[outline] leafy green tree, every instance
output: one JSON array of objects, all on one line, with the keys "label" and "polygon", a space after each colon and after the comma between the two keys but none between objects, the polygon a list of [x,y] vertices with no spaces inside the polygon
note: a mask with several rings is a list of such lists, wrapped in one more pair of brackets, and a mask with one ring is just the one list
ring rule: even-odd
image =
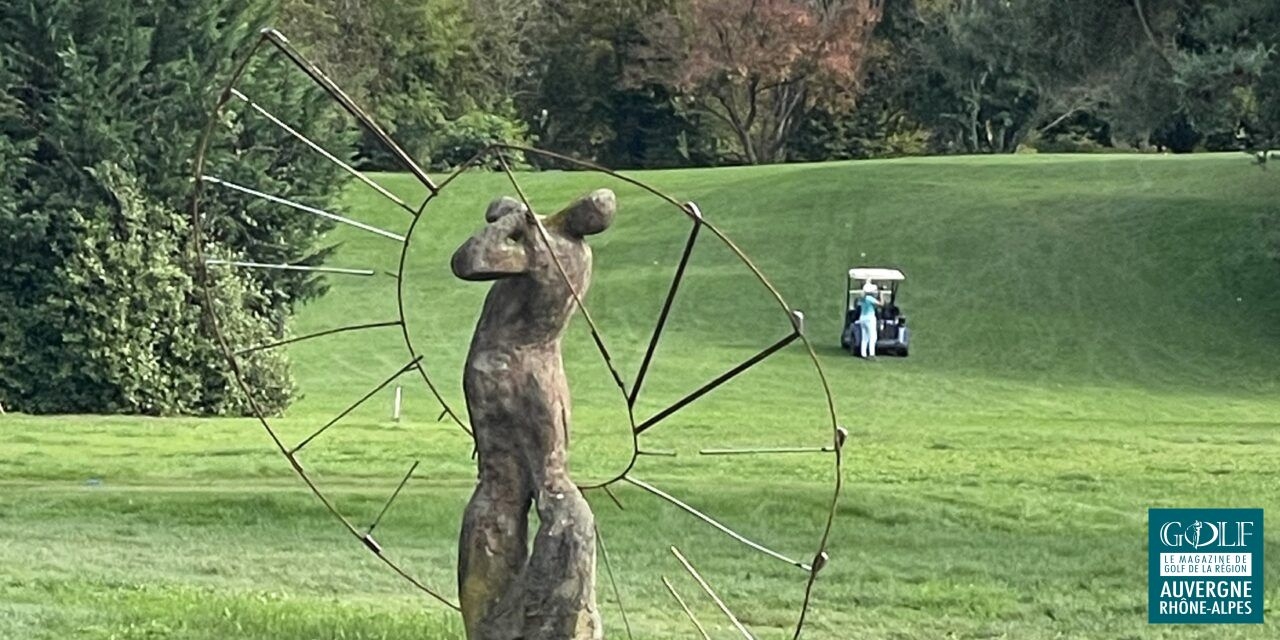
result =
[{"label": "leafy green tree", "polygon": [[528,30],[530,81],[517,98],[518,107],[543,147],[615,167],[677,166],[712,163],[715,157],[705,153],[707,144],[697,121],[674,100],[675,92],[657,68],[671,55],[662,42],[655,43],[649,25],[665,20],[680,4],[672,0],[544,0],[541,10],[531,16]]},{"label": "leafy green tree", "polygon": [[[895,65],[898,100],[908,107],[913,119],[932,130],[935,151],[1010,152],[1022,146],[1061,146],[1060,138],[1071,138],[1082,144],[1147,146],[1187,138],[1177,130],[1187,117],[1177,98],[1174,70],[1147,35],[1174,29],[1184,8],[1179,0],[1153,3],[1117,2],[1079,3],[1033,0],[907,0],[890,13],[888,38],[900,59]],[[1180,144],[1188,151],[1194,140]]]},{"label": "leafy green tree", "polygon": [[1200,128],[1216,132],[1234,144],[1249,150],[1262,151],[1280,146],[1280,4],[1266,0],[1207,1],[1183,16],[1181,35],[1172,43],[1158,39],[1152,43],[1173,68],[1182,103]]},{"label": "leafy green tree", "polygon": [[[0,6],[0,41],[5,43],[0,149],[6,187],[0,187],[0,334],[0,398],[16,409],[29,412],[244,413],[247,401],[235,389],[203,314],[189,220],[191,157],[219,89],[242,50],[272,14],[274,3],[258,0],[199,2],[192,0],[16,0]],[[264,120],[233,106],[218,121],[207,172],[295,200],[326,207],[343,183],[337,170]],[[213,256],[267,262],[317,262],[326,254],[316,246],[328,222],[222,190],[205,190],[206,253]],[[264,342],[295,307],[324,289],[318,280],[280,272],[215,270],[211,290],[225,336],[234,348]],[[302,75],[264,58],[250,69],[239,89],[338,152],[348,140],[322,94]],[[246,375],[255,381],[256,399],[268,412],[283,409],[293,391],[282,354],[262,351],[241,362]]]},{"label": "leafy green tree", "polygon": [[[520,26],[531,3],[479,0],[284,0],[280,27],[343,88],[370,111],[379,122],[418,163],[444,168],[457,163],[457,138],[460,132],[482,132],[501,137],[485,141],[525,142],[527,128],[517,119],[512,93],[521,76],[524,60]],[[360,145],[363,164],[371,168],[396,169],[400,168],[375,138],[366,135]]]}]

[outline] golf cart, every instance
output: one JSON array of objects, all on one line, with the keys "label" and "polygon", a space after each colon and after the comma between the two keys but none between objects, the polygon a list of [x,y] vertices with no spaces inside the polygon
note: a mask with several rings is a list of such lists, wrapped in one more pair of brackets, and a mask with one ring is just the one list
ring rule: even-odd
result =
[{"label": "golf cart", "polygon": [[900,270],[885,268],[853,268],[848,271],[845,317],[841,340],[842,347],[849,350],[852,355],[858,356],[861,332],[857,321],[860,313],[857,305],[863,294],[863,287],[871,283],[878,288],[877,296],[883,306],[877,309],[878,334],[876,344],[876,355],[908,356],[910,333],[905,316],[897,305],[896,299],[905,276]]}]

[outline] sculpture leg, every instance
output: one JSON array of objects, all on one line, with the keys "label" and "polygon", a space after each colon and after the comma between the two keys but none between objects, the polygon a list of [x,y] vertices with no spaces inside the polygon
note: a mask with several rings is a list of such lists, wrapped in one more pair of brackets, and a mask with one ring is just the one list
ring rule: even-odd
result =
[{"label": "sculpture leg", "polygon": [[518,609],[512,611],[510,605],[519,601],[519,593],[512,593],[526,561],[527,547],[528,513],[532,496],[525,475],[517,471],[509,474],[483,474],[464,514],[459,547],[458,580],[460,602],[468,639],[473,640],[509,640],[520,636]]},{"label": "sculpture leg", "polygon": [[596,602],[595,583],[596,544],[593,515],[589,505],[575,485],[562,473],[544,483],[536,498],[540,524],[524,579],[525,603],[523,638],[527,640],[599,640],[602,636],[602,624]]}]

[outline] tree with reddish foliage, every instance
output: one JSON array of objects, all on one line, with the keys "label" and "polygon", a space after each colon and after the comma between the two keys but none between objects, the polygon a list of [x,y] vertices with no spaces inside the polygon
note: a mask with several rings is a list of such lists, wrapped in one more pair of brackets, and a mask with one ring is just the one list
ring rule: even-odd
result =
[{"label": "tree with reddish foliage", "polygon": [[655,49],[665,48],[670,56],[669,77],[694,106],[726,124],[732,131],[743,160],[753,164],[785,161],[788,140],[808,110],[819,106],[829,109],[851,107],[857,96],[874,29],[883,15],[884,0],[690,0],[685,19],[657,27],[649,39]]}]

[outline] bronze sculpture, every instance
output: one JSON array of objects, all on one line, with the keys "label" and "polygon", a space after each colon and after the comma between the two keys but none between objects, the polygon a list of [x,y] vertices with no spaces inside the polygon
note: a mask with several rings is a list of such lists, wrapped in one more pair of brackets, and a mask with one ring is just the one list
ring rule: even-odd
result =
[{"label": "bronze sculpture", "polygon": [[[561,337],[591,278],[592,254],[583,237],[603,231],[612,221],[616,206],[613,192],[599,189],[543,222],[521,202],[507,197],[492,202],[485,216],[487,225],[456,250],[451,264],[454,275],[465,280],[494,281],[486,298],[465,365],[464,388],[478,456],[478,484],[465,512],[459,548],[458,582],[462,613],[471,640],[597,639],[603,635],[595,595],[595,537],[593,512],[565,468],[571,403],[561,355]],[[526,536],[531,502],[536,506],[540,524],[529,558]]]}]

